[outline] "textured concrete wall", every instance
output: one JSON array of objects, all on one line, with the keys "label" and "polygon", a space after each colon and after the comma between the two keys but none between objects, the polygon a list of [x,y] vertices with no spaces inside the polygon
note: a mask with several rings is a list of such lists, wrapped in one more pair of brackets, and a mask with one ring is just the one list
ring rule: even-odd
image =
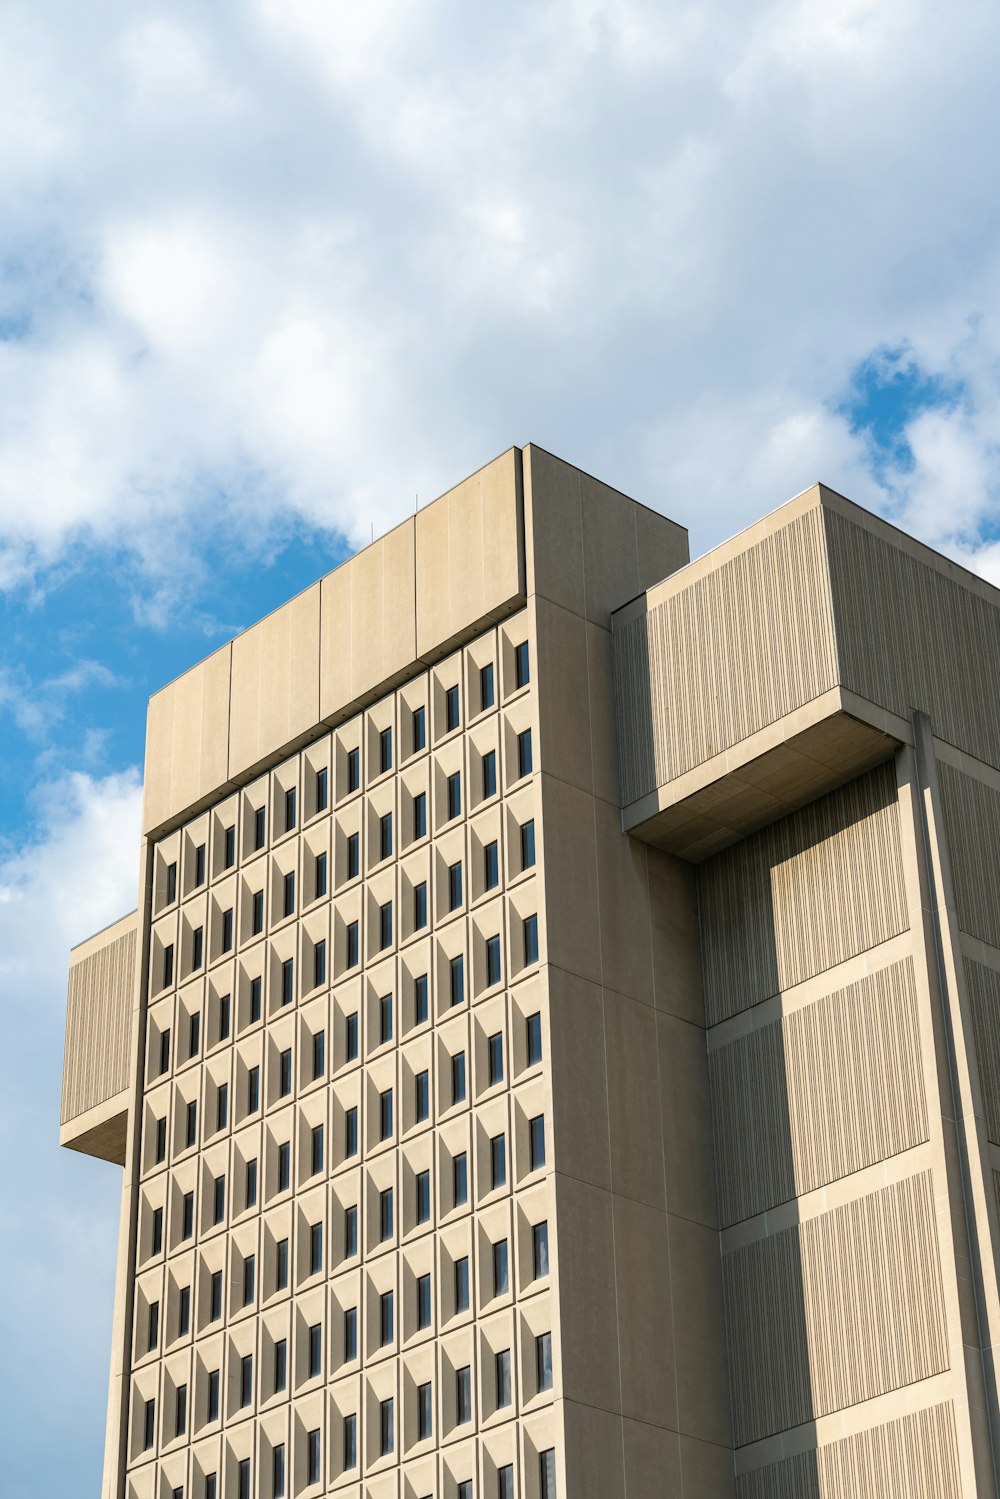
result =
[{"label": "textured concrete wall", "polygon": [[[63,1144],[78,1144],[77,1135],[105,1122],[97,1117],[101,1110],[124,1096],[129,1082],[131,1018],[136,974],[138,919],[134,913],[75,950],[68,981],[63,1075],[60,1117]],[[72,1130],[73,1122],[83,1120],[77,1131]],[[117,1155],[123,1136],[114,1146]]]}]

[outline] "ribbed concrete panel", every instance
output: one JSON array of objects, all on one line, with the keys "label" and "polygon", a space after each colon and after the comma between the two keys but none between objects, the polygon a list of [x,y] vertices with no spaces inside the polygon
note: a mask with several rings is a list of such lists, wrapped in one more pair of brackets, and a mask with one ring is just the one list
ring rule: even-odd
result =
[{"label": "ribbed concrete panel", "polygon": [[1000,1144],[1000,973],[966,957],[965,968],[971,1003],[981,1090],[986,1115],[988,1136],[993,1143]]},{"label": "ribbed concrete panel", "polygon": [[887,763],[711,858],[699,867],[699,903],[707,1020],[713,1025],[781,991],[891,938],[907,928],[894,766]]},{"label": "ribbed concrete panel", "polygon": [[1000,696],[997,692],[997,663],[1000,659],[1000,610],[987,595],[996,591],[942,558],[924,560],[916,544],[900,536],[891,540],[829,508],[823,507],[842,684],[904,718],[916,707],[929,714],[936,735],[989,763],[1000,764]]},{"label": "ribbed concrete panel", "polygon": [[965,774],[946,762],[938,761],[939,780],[950,846],[953,851],[952,872],[960,928],[993,946],[1000,947],[1000,906],[996,894],[1000,881],[1000,791]]},{"label": "ribbed concrete panel", "polygon": [[727,1226],[927,1140],[927,1108],[921,1073],[916,1000],[912,961],[906,958],[710,1053],[709,1058],[722,1223]]},{"label": "ribbed concrete panel", "polygon": [[865,1430],[819,1448],[740,1476],[737,1481],[737,1499],[889,1499],[960,1499],[961,1492],[953,1405],[949,1402],[912,1413],[878,1427]]},{"label": "ribbed concrete panel", "polygon": [[896,1183],[814,1219],[740,1248],[724,1257],[723,1268],[736,1441],[742,1445],[923,1379],[948,1367],[946,1325],[930,1171]]},{"label": "ribbed concrete panel", "polygon": [[615,631],[615,667],[619,698],[619,756],[624,806],[760,730],[832,687],[836,680],[836,660],[820,511],[817,506],[684,587],[682,574],[675,593]]},{"label": "ribbed concrete panel", "polygon": [[73,965],[69,974],[62,1095],[60,1121],[62,1125],[122,1092],[128,1086],[128,1041],[137,934],[134,928]]}]

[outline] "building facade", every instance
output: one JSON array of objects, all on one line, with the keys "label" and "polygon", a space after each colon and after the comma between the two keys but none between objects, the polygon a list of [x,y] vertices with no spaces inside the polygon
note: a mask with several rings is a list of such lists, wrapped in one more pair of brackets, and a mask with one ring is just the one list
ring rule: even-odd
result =
[{"label": "building facade", "polygon": [[692,564],[685,530],[534,446],[509,451],[155,695],[149,705],[138,910],[72,953],[60,1141],[124,1167],[103,1495],[108,1499],[660,1499],[953,1499],[997,1493],[1000,1441],[995,1372],[1000,1114],[1000,593],[820,485]]}]

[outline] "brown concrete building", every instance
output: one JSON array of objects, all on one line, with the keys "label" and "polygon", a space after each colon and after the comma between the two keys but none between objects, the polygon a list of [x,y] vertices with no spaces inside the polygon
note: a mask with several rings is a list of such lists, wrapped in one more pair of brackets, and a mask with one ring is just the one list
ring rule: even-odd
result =
[{"label": "brown concrete building", "polygon": [[138,911],[74,951],[70,976],[61,1142],[124,1166],[104,1490],[105,1499],[243,1499],[332,1494],[354,1499],[947,1499],[996,1493],[1000,1069],[1000,592],[821,486],[690,565],[685,530],[535,447],[511,450],[156,694],[149,705]]}]

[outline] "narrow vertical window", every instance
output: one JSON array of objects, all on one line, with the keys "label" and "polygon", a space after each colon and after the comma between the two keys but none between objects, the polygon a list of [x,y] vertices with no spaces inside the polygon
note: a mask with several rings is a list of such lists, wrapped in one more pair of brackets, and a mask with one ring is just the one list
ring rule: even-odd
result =
[{"label": "narrow vertical window", "polygon": [[252,930],[252,935],[258,935],[263,931],[264,919],[264,893],[263,890],[254,893],[252,899],[252,916],[251,920]]},{"label": "narrow vertical window", "polygon": [[147,1340],[147,1352],[154,1349],[158,1346],[159,1324],[159,1301],[154,1301],[149,1304],[148,1313]]},{"label": "narrow vertical window", "polygon": [[345,1157],[350,1158],[356,1155],[358,1151],[358,1111],[356,1106],[352,1106],[345,1111]]},{"label": "narrow vertical window", "polygon": [[194,888],[199,888],[205,883],[206,871],[206,846],[203,844],[196,846],[195,855],[195,863]]},{"label": "narrow vertical window", "polygon": [[503,1054],[503,1039],[501,1031],[488,1037],[488,1069],[489,1085],[493,1086],[502,1081],[504,1077]]},{"label": "narrow vertical window", "polygon": [[510,1349],[497,1352],[495,1356],[495,1373],[496,1405],[497,1409],[505,1408],[511,1404],[511,1382]]},{"label": "narrow vertical window", "polygon": [[523,642],[515,647],[514,657],[515,671],[515,688],[519,689],[527,685],[530,680],[529,651],[528,642]]},{"label": "narrow vertical window", "polygon": [[209,1372],[208,1383],[206,1417],[209,1422],[218,1420],[220,1412],[220,1371],[216,1369]]},{"label": "narrow vertical window", "polygon": [[416,977],[414,981],[414,1024],[419,1025],[427,1021],[429,1012],[428,979],[426,973]]},{"label": "narrow vertical window", "polygon": [[412,718],[412,749],[415,754],[424,749],[426,740],[425,711],[424,707],[420,706],[413,711]]},{"label": "narrow vertical window", "polygon": [[232,950],[234,938],[234,914],[232,908],[222,911],[222,951],[226,953]]},{"label": "narrow vertical window", "polygon": [[182,1220],[181,1239],[185,1241],[193,1238],[194,1226],[194,1192],[189,1192],[184,1194],[182,1201]]},{"label": "narrow vertical window", "polygon": [[278,1189],[279,1193],[289,1189],[290,1183],[291,1150],[289,1142],[283,1142],[279,1145],[278,1154]]},{"label": "narrow vertical window", "polygon": [[255,1254],[249,1254],[243,1260],[243,1305],[248,1306],[252,1304],[255,1298]]},{"label": "narrow vertical window", "polygon": [[462,1003],[464,999],[464,955],[458,954],[450,959],[450,1001],[452,1006]]},{"label": "narrow vertical window", "polygon": [[509,1269],[508,1240],[504,1238],[494,1243],[492,1247],[494,1291],[494,1296],[499,1296],[507,1294],[509,1287]]},{"label": "narrow vertical window", "polygon": [[463,1205],[467,1202],[468,1192],[467,1154],[462,1152],[453,1157],[453,1202],[455,1207]]},{"label": "narrow vertical window", "polygon": [[391,1138],[393,1131],[393,1099],[392,1088],[380,1092],[379,1105],[380,1129],[380,1141],[383,1142]]},{"label": "narrow vertical window", "polygon": [[213,1225],[219,1225],[224,1221],[225,1213],[225,1175],[220,1175],[213,1180]]},{"label": "narrow vertical window", "polygon": [[498,1469],[498,1499],[514,1499],[514,1472],[512,1464],[507,1464]]},{"label": "narrow vertical window", "polygon": [[427,886],[424,880],[414,886],[414,930],[421,930],[427,926]]},{"label": "narrow vertical window", "polygon": [[219,998],[219,1015],[218,1038],[220,1042],[227,1039],[230,1035],[231,1017],[231,997],[228,993]]},{"label": "narrow vertical window", "polygon": [[457,1314],[469,1310],[469,1261],[467,1255],[455,1260],[455,1308]]},{"label": "narrow vertical window", "polygon": [[382,730],[379,735],[379,758],[380,774],[384,774],[392,768],[392,729],[389,727]]},{"label": "narrow vertical window", "polygon": [[186,1106],[186,1123],[185,1148],[190,1148],[196,1144],[197,1136],[197,1100],[190,1100]]},{"label": "narrow vertical window", "polygon": [[294,996],[294,961],[291,957],[282,962],[281,969],[281,1002],[283,1006],[291,1003]]},{"label": "narrow vertical window", "polygon": [[540,1115],[529,1120],[529,1143],[530,1165],[531,1170],[539,1169],[545,1165],[545,1144],[544,1117]]},{"label": "narrow vertical window", "polygon": [[552,1447],[539,1453],[539,1477],[540,1499],[557,1499],[556,1485],[555,1451]]},{"label": "narrow vertical window", "polygon": [[320,1431],[318,1428],[309,1431],[307,1435],[307,1485],[317,1484],[320,1480],[321,1474],[321,1454]]},{"label": "narrow vertical window", "polygon": [[272,1499],[285,1499],[286,1490],[285,1467],[285,1447],[283,1443],[277,1443],[272,1450]]},{"label": "narrow vertical window", "polygon": [[347,792],[351,793],[358,790],[360,783],[360,757],[358,748],[352,748],[347,755]]},{"label": "narrow vertical window", "polygon": [[289,1279],[289,1241],[286,1237],[277,1242],[276,1249],[276,1275],[275,1280],[276,1290],[280,1291],[288,1287]]},{"label": "narrow vertical window", "polygon": [[532,1253],[533,1275],[536,1279],[548,1274],[549,1268],[547,1219],[532,1226]]},{"label": "narrow vertical window", "polygon": [[321,1324],[313,1324],[308,1331],[308,1378],[318,1377],[322,1370],[322,1329]]},{"label": "narrow vertical window", "polygon": [[489,988],[499,983],[501,978],[501,960],[500,937],[497,933],[486,940],[486,984]]},{"label": "narrow vertical window", "polygon": [[327,894],[327,852],[321,852],[315,856],[314,871],[315,898],[319,899]]},{"label": "narrow vertical window", "polygon": [[217,1473],[211,1472],[206,1475],[205,1484],[204,1499],[218,1499],[217,1482]]},{"label": "narrow vertical window", "polygon": [[426,792],[419,792],[413,798],[413,834],[414,840],[422,838],[426,835],[427,828],[426,823]]},{"label": "narrow vertical window", "polygon": [[393,1034],[393,997],[391,993],[381,997],[379,1003],[379,1026],[380,1044],[385,1044],[392,1040]]},{"label": "narrow vertical window", "polygon": [[527,1065],[534,1066],[542,1061],[542,1042],[541,1017],[539,1012],[534,1012],[526,1018],[526,1047]]},{"label": "narrow vertical window", "polygon": [[393,1205],[393,1190],[390,1186],[379,1193],[379,1203],[380,1241],[384,1242],[392,1237],[394,1220]]},{"label": "narrow vertical window", "polygon": [[480,668],[480,710],[485,711],[493,706],[495,698],[494,687],[494,668],[492,662]]},{"label": "narrow vertical window", "polygon": [[357,1254],[358,1248],[358,1212],[356,1204],[345,1208],[345,1218],[344,1249],[345,1257],[349,1258]]},{"label": "narrow vertical window", "polygon": [[420,1385],[417,1392],[418,1400],[418,1441],[429,1439],[432,1434],[432,1387],[429,1382]]},{"label": "narrow vertical window", "polygon": [[384,860],[391,856],[393,847],[392,828],[392,813],[390,812],[381,816],[379,820],[379,841],[380,859]]},{"label": "narrow vertical window", "polygon": [[178,1302],[178,1336],[182,1337],[187,1335],[190,1329],[191,1286],[180,1287]]},{"label": "narrow vertical window", "polygon": [[429,1116],[429,1074],[428,1070],[423,1070],[415,1076],[415,1123],[424,1122]]},{"label": "narrow vertical window", "polygon": [[344,1314],[344,1360],[348,1362],[353,1361],[357,1356],[357,1308],[353,1307],[346,1310]]},{"label": "narrow vertical window", "polygon": [[309,1271],[310,1275],[322,1273],[323,1265],[323,1226],[321,1222],[310,1226],[309,1249]]},{"label": "narrow vertical window", "polygon": [[445,730],[448,734],[459,727],[459,687],[455,685],[448,688],[445,695],[446,721]]},{"label": "narrow vertical window", "polygon": [[380,1455],[384,1456],[394,1452],[394,1401],[391,1397],[380,1402]]},{"label": "narrow vertical window", "polygon": [[153,1447],[155,1440],[155,1400],[149,1398],[144,1404],[143,1443],[143,1450],[149,1450]]},{"label": "narrow vertical window", "polygon": [[230,826],[225,829],[224,838],[224,869],[230,869],[236,864],[236,831],[235,826]]},{"label": "narrow vertical window", "polygon": [[166,1117],[156,1120],[155,1153],[155,1164],[161,1164],[165,1159],[166,1151],[167,1122]]},{"label": "narrow vertical window", "polygon": [[359,954],[359,936],[358,921],[348,923],[346,930],[346,968],[357,967]]},{"label": "narrow vertical window", "polygon": [[313,987],[319,987],[326,983],[326,939],[319,939],[314,948],[314,974]]},{"label": "narrow vertical window", "polygon": [[425,1170],[418,1173],[416,1177],[416,1224],[424,1224],[430,1220],[430,1178],[429,1171]]},{"label": "narrow vertical window", "polygon": [[293,831],[296,825],[297,805],[296,787],[286,788],[284,799],[285,823],[285,832]]},{"label": "narrow vertical window", "polygon": [[263,807],[254,810],[254,851],[263,849],[266,839],[266,811]]},{"label": "narrow vertical window", "polygon": [[465,1055],[464,1051],[453,1055],[451,1059],[452,1081],[452,1103],[456,1104],[465,1100],[466,1096],[466,1068]]},{"label": "narrow vertical window", "polygon": [[517,735],[518,777],[522,778],[530,774],[533,768],[532,749],[532,736],[531,729],[529,728]]},{"label": "narrow vertical window", "polygon": [[430,1274],[426,1273],[417,1278],[417,1322],[418,1330],[423,1330],[431,1326],[431,1279]]},{"label": "narrow vertical window", "polygon": [[151,1229],[151,1254],[156,1255],[162,1251],[163,1231],[163,1210],[161,1206],[153,1209]]},{"label": "narrow vertical window", "polygon": [[273,1382],[274,1392],[279,1393],[285,1390],[287,1382],[287,1340],[282,1338],[275,1341],[274,1350],[274,1361]]},{"label": "narrow vertical window", "polygon": [[260,1020],[262,1009],[262,979],[258,976],[250,981],[250,1023],[255,1023]]},{"label": "narrow vertical window", "polygon": [[353,1469],[357,1463],[356,1415],[352,1413],[345,1416],[343,1426],[343,1465],[345,1469]]},{"label": "narrow vertical window", "polygon": [[495,750],[490,750],[483,756],[482,765],[482,794],[484,799],[494,796],[497,790],[496,769],[496,754]]},{"label": "narrow vertical window", "polygon": [[506,1165],[506,1137],[502,1133],[491,1138],[490,1143],[491,1177],[491,1190],[495,1190],[506,1185],[507,1176]]},{"label": "narrow vertical window", "polygon": [[350,1061],[356,1059],[358,1055],[358,1012],[352,1012],[346,1016],[346,1060]]},{"label": "narrow vertical window", "polygon": [[204,955],[204,936],[203,927],[199,926],[193,930],[192,937],[192,969],[196,970],[202,967]]},{"label": "narrow vertical window", "polygon": [[311,1133],[311,1174],[316,1175],[324,1170],[324,1125],[320,1123],[313,1127]]},{"label": "narrow vertical window", "polygon": [[161,1032],[159,1040],[159,1071],[161,1075],[165,1073],[169,1070],[170,1062],[170,1051],[171,1033],[168,1027]]},{"label": "narrow vertical window", "polygon": [[328,804],[328,772],[326,767],[321,767],[316,771],[315,782],[315,792],[316,812],[326,811]]},{"label": "narrow vertical window", "polygon": [[292,1090],[292,1052],[289,1048],[282,1051],[279,1055],[279,1097],[285,1097],[290,1095]]},{"label": "narrow vertical window", "polygon": [[551,1332],[545,1332],[536,1336],[535,1341],[536,1363],[536,1378],[537,1390],[541,1393],[552,1389],[552,1355]]},{"label": "narrow vertical window", "polygon": [[167,866],[166,877],[166,886],[165,903],[170,904],[175,901],[177,892],[177,867],[176,862],[172,862]]},{"label": "narrow vertical window", "polygon": [[390,901],[381,905],[379,909],[379,939],[380,951],[392,945],[392,902]]},{"label": "narrow vertical window", "polygon": [[221,1270],[217,1270],[211,1273],[209,1304],[209,1321],[213,1322],[221,1319],[223,1312],[223,1274]]},{"label": "narrow vertical window", "polygon": [[471,1367],[467,1365],[456,1369],[456,1424],[465,1424],[471,1420]]},{"label": "narrow vertical window", "polygon": [[347,843],[347,879],[352,880],[358,876],[360,868],[360,851],[359,834],[353,833],[348,836]]},{"label": "narrow vertical window", "polygon": [[463,884],[462,879],[462,865],[460,861],[448,867],[449,912],[459,908],[462,903]]},{"label": "narrow vertical window", "polygon": [[392,1343],[394,1338],[394,1293],[390,1290],[380,1294],[380,1347],[385,1347]]},{"label": "narrow vertical window", "polygon": [[254,1114],[259,1108],[259,1065],[255,1065],[249,1069],[247,1077],[247,1114]]},{"label": "narrow vertical window", "polygon": [[240,1460],[238,1466],[237,1499],[251,1499],[251,1466],[249,1457]]},{"label": "narrow vertical window", "polygon": [[163,986],[168,986],[172,984],[173,980],[174,956],[174,949],[173,944],[167,944],[164,949],[163,958]]},{"label": "narrow vertical window", "polygon": [[228,1122],[228,1100],[229,1094],[228,1083],[223,1082],[217,1087],[217,1111],[216,1130],[226,1129]]},{"label": "narrow vertical window", "polygon": [[461,772],[455,772],[447,778],[447,819],[453,819],[461,815]]},{"label": "narrow vertical window", "polygon": [[187,1426],[187,1384],[182,1384],[177,1386],[175,1393],[175,1436],[180,1436],[185,1434]]},{"label": "narrow vertical window", "polygon": [[248,1354],[241,1357],[240,1366],[240,1407],[245,1408],[251,1404],[253,1395],[253,1361],[252,1354]]},{"label": "narrow vertical window", "polygon": [[283,878],[283,917],[287,918],[294,914],[295,906],[295,878],[294,871],[286,872]]},{"label": "narrow vertical window", "polygon": [[537,915],[533,914],[524,919],[523,928],[524,964],[529,965],[538,962],[538,938]]},{"label": "narrow vertical window", "polygon": [[321,1030],[313,1034],[312,1039],[313,1078],[314,1082],[324,1076],[325,1070],[325,1031]]},{"label": "narrow vertical window", "polygon": [[496,888],[499,883],[499,856],[498,843],[494,840],[485,845],[484,852],[484,889],[489,890]]}]

